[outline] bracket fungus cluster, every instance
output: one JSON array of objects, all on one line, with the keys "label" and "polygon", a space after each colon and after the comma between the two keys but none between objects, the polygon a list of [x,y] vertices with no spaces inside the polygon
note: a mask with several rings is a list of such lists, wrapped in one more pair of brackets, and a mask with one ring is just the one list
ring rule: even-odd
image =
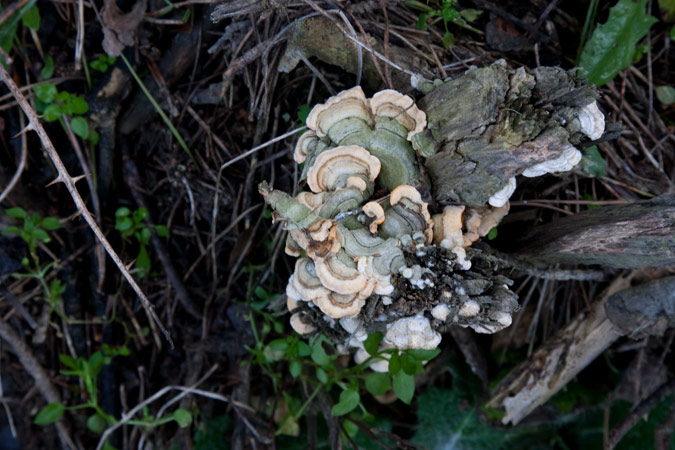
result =
[{"label": "bracket fungus cluster", "polygon": [[[369,332],[383,332],[382,348],[415,349],[434,349],[440,344],[442,332],[450,326],[470,327],[480,333],[493,333],[511,325],[511,315],[518,307],[517,296],[508,289],[512,281],[498,273],[499,268],[471,245],[497,225],[509,210],[508,200],[516,187],[515,175],[493,193],[486,204],[480,207],[457,204],[440,205],[431,198],[432,188],[418,161],[422,162],[413,145],[415,135],[427,129],[427,116],[410,97],[392,90],[381,91],[368,99],[359,86],[341,93],[314,107],[307,119],[309,130],[300,137],[294,152],[295,162],[304,163],[302,175],[309,190],[293,196],[262,183],[259,190],[288,231],[286,253],[299,257],[286,289],[292,326],[298,333],[309,334],[318,330],[336,339],[343,350],[355,347],[357,361],[368,358],[362,345]],[[544,173],[568,170],[580,160],[580,152],[571,146],[560,157],[524,168],[524,176],[537,176]],[[604,119],[594,103],[579,112],[576,126],[594,140],[604,131]],[[387,360],[373,363],[372,370],[387,370]]]}]

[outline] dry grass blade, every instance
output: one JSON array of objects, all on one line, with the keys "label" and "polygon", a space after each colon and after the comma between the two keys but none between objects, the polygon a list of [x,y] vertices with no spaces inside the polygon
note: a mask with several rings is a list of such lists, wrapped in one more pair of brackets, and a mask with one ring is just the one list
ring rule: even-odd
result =
[{"label": "dry grass blade", "polygon": [[[75,185],[75,180],[71,177],[43,127],[36,113],[19,90],[5,68],[0,65],[0,76],[11,92],[19,105],[29,119],[28,129],[34,130],[38,135],[46,152],[57,170],[58,176],[55,181],[63,182],[82,216],[126,279],[140,298],[144,308],[151,319],[160,329],[173,349],[174,344],[168,331],[164,326],[155,311],[153,306],[138,285],[97,224],[94,218],[87,208]],[[161,348],[161,340],[155,338],[156,344]]]}]

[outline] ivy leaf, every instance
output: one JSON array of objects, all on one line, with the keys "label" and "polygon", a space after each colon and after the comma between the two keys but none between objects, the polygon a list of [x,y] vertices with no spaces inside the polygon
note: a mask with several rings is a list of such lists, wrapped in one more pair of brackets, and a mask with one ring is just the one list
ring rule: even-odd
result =
[{"label": "ivy leaf", "polygon": [[71,119],[70,124],[73,131],[76,135],[83,139],[87,139],[89,132],[89,127],[87,122],[85,118],[81,117],[75,117]]},{"label": "ivy leaf", "polygon": [[589,80],[597,86],[601,86],[612,80],[620,71],[632,64],[636,51],[636,45],[647,33],[657,19],[647,14],[646,9],[647,0],[640,0],[636,2],[632,0],[619,0],[615,6],[611,8],[609,16],[606,23],[598,26],[584,48],[580,57],[579,65],[584,69]]},{"label": "ivy leaf", "polygon": [[47,425],[52,423],[60,419],[65,411],[66,407],[62,403],[58,402],[54,402],[47,405],[38,413],[33,422],[37,425]]},{"label": "ivy leaf", "polygon": [[397,396],[402,402],[406,404],[410,404],[412,400],[415,391],[414,376],[406,374],[405,372],[399,372],[393,379],[393,389]]},{"label": "ivy leaf", "polygon": [[357,407],[360,401],[360,397],[358,391],[352,389],[349,389],[342,391],[339,398],[339,402],[333,406],[331,413],[335,417],[341,416],[347,414],[353,410]]},{"label": "ivy leaf", "polygon": [[387,392],[391,387],[391,379],[388,374],[384,373],[373,372],[366,376],[365,381],[365,386],[368,391],[373,395],[381,395]]}]

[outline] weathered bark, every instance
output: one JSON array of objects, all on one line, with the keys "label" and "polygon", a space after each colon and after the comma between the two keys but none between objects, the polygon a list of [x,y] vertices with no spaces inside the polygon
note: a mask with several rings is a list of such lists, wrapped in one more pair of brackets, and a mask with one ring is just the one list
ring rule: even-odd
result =
[{"label": "weathered bark", "polygon": [[434,198],[442,204],[463,204],[473,206],[481,206],[512,177],[521,173],[525,168],[559,157],[566,147],[579,144],[585,138],[579,131],[578,123],[574,119],[580,108],[594,101],[597,96],[595,89],[572,73],[559,68],[537,68],[530,74],[523,69],[509,70],[504,61],[498,61],[488,67],[470,69],[459,77],[424,87],[432,90],[416,104],[426,112],[429,125],[426,131],[415,136],[414,145],[427,160],[425,166],[432,179]]},{"label": "weathered bark", "polygon": [[[675,276],[654,281],[629,289],[630,277],[616,279],[594,305],[592,311],[582,313],[503,379],[495,388],[488,406],[504,412],[503,423],[517,424],[536,408],[544,403],[622,335],[639,338],[646,335],[662,335],[668,326],[675,324]],[[644,311],[635,315],[634,311]]]},{"label": "weathered bark", "polygon": [[614,205],[582,212],[573,216],[559,219],[549,224],[535,228],[532,232],[521,240],[522,245],[516,255],[530,262],[546,264],[597,264],[614,268],[664,267],[675,265],[675,195],[664,195],[651,200],[619,205]]},{"label": "weathered bark", "polygon": [[[337,66],[350,73],[356,74],[358,70],[358,63],[357,44],[345,36],[341,30],[331,21],[323,17],[315,17],[294,22],[290,31],[286,51],[279,65],[279,71],[284,72],[289,72],[295,68],[300,60],[299,52],[307,58],[315,57],[324,62]],[[421,59],[411,51],[394,45],[389,45],[389,59],[400,66],[430,78],[432,73],[427,70],[427,63]],[[372,56],[368,51],[362,50],[362,74],[365,85],[375,89],[382,84],[382,79],[376,67]],[[392,81],[395,87],[410,86],[410,75],[395,70],[392,74]],[[384,54],[382,41],[368,35],[368,44],[377,52]],[[363,36],[359,33],[356,38],[363,42]],[[383,71],[384,63],[378,60],[379,64]]]}]

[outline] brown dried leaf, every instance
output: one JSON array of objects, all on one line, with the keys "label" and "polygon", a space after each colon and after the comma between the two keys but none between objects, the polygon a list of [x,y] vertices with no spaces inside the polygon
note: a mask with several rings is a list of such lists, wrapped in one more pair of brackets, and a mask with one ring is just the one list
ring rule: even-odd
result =
[{"label": "brown dried leaf", "polygon": [[115,0],[106,0],[102,13],[102,18],[104,26],[104,39],[102,45],[104,50],[109,56],[114,57],[119,56],[125,46],[130,46],[134,44],[134,35],[138,26],[144,18],[147,5],[147,0],[141,0],[137,2],[129,13],[125,14],[117,7]]}]

